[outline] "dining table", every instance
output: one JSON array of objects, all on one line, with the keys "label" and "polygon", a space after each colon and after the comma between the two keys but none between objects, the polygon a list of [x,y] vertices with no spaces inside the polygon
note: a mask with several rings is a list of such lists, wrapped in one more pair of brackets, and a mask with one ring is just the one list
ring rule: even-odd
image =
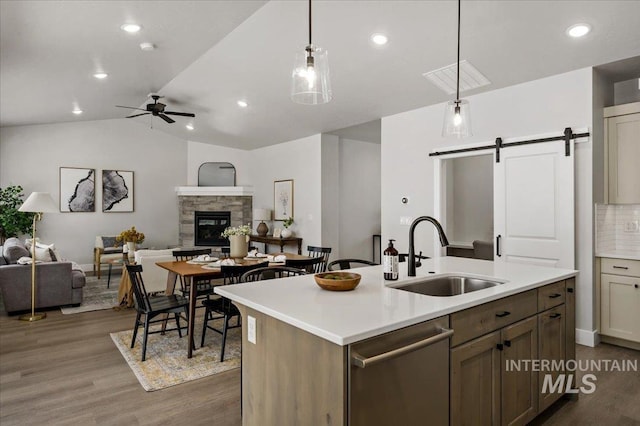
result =
[{"label": "dining table", "polygon": [[[167,284],[165,294],[170,295],[174,293],[177,279],[179,275],[185,283],[192,283],[195,278],[204,279],[215,279],[224,278],[220,268],[192,261],[177,261],[157,262],[156,265],[168,271]],[[188,335],[187,352],[187,357],[192,358],[194,346],[194,332],[196,301],[196,285],[189,285],[188,325],[187,330]],[[243,258],[234,258],[234,265],[248,265],[252,264],[263,263],[267,266],[283,266],[284,262],[269,262],[268,258],[262,257],[256,257],[254,258],[247,257]],[[274,258],[279,255],[283,255],[288,259],[308,259],[308,256],[291,253],[277,253],[268,255]]]}]

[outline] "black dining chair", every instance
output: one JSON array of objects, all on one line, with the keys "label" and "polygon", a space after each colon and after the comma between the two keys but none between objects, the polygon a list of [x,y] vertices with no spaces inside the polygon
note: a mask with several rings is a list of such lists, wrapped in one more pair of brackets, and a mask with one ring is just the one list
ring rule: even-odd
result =
[{"label": "black dining chair", "polygon": [[[204,249],[180,250],[171,251],[176,261],[188,261],[202,255],[211,255],[211,248],[202,248]],[[213,293],[213,286],[210,279],[194,279],[196,287],[196,299],[208,299]],[[188,297],[190,293],[190,283],[183,279],[182,276],[179,276],[181,289],[180,289],[183,296]]]},{"label": "black dining chair", "polygon": [[300,259],[291,259],[287,258],[285,261],[285,266],[295,268],[301,269],[309,273],[317,273],[325,271],[324,265],[324,261],[323,257],[310,257],[312,258]]},{"label": "black dining chair", "polygon": [[367,260],[359,259],[354,259],[350,258],[348,259],[343,259],[335,260],[329,263],[327,267],[328,271],[332,271],[350,269],[367,266],[371,266],[378,265],[377,263]]},{"label": "black dining chair", "polygon": [[[126,268],[131,281],[135,301],[136,317],[131,344],[131,348],[134,347],[138,329],[139,327],[144,326],[144,332],[142,346],[142,361],[145,361],[148,335],[156,333],[162,333],[169,331],[177,330],[180,337],[182,337],[180,322],[180,313],[187,313],[188,299],[179,295],[170,295],[150,296],[144,287],[144,283],[142,277],[142,265],[131,265],[127,264]],[[163,314],[170,314],[173,313],[176,321],[176,328],[165,328],[164,330],[150,331],[149,326],[156,323],[164,323],[168,320]],[[162,318],[156,320],[152,319],[162,314]],[[140,320],[144,314],[144,322]]]},{"label": "black dining chair", "polygon": [[290,277],[293,276],[305,275],[306,271],[296,268],[284,266],[274,266],[272,267],[265,267],[254,269],[243,274],[240,278],[240,282],[250,282]]},{"label": "black dining chair", "polygon": [[[222,335],[222,341],[220,355],[220,362],[223,362],[226,342],[227,333],[229,329],[241,327],[241,320],[239,311],[235,305],[229,299],[222,297],[218,298],[203,300],[202,305],[206,308],[202,332],[201,343],[201,348],[204,344],[207,329],[210,329]],[[240,278],[243,274],[252,270],[264,267],[269,263],[265,261],[260,263],[245,265],[221,265],[221,271],[224,285],[236,284],[240,282]],[[213,325],[208,324],[217,319],[223,319],[222,329],[217,328]],[[236,324],[230,326],[230,322],[235,316]]]},{"label": "black dining chair", "polygon": [[308,246],[307,248],[308,252],[308,256],[313,257],[319,257],[323,259],[322,263],[315,272],[322,272],[326,271],[329,260],[330,254],[332,250],[331,247]]}]

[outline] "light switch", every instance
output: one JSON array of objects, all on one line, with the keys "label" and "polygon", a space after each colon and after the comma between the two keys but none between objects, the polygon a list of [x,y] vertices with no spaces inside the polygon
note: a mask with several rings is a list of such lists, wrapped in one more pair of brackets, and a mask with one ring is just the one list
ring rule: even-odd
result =
[{"label": "light switch", "polygon": [[248,315],[248,320],[247,337],[248,341],[254,344],[256,344],[256,321],[255,317],[249,316]]}]

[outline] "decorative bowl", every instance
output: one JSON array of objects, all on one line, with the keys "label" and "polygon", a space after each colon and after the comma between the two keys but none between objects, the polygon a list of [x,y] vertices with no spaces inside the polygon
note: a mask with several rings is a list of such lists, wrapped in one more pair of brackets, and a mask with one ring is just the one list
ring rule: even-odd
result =
[{"label": "decorative bowl", "polygon": [[317,284],[323,289],[331,291],[349,291],[354,289],[359,283],[361,279],[361,275],[356,273],[335,271],[336,272],[327,272],[315,274],[314,278]]}]

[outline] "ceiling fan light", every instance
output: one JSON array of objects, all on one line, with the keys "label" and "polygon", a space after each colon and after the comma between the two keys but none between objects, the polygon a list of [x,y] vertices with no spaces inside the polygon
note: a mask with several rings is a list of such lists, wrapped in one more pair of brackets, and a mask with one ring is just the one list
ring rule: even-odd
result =
[{"label": "ceiling fan light", "polygon": [[328,52],[320,47],[308,46],[305,50],[297,53],[295,59],[292,73],[291,96],[292,101],[301,104],[311,105],[328,103],[332,98],[328,60]]},{"label": "ceiling fan light", "polygon": [[447,102],[442,132],[442,137],[449,137],[462,138],[472,136],[471,127],[470,106],[468,101],[464,100],[455,100]]}]

